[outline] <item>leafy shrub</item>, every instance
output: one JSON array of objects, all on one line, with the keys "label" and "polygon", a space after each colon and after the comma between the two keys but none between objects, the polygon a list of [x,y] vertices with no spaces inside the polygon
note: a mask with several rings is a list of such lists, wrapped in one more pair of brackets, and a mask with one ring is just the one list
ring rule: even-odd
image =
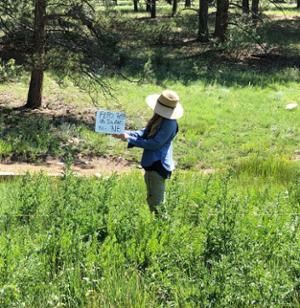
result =
[{"label": "leafy shrub", "polygon": [[11,144],[7,142],[4,140],[0,139],[0,157],[4,157],[10,154],[11,154],[12,150],[12,148]]},{"label": "leafy shrub", "polygon": [[[52,154],[57,155],[61,154],[63,149],[60,148],[61,136],[56,136],[53,132],[53,128],[50,122],[42,118],[32,121],[28,120],[24,120],[17,126],[10,130],[9,134],[5,138],[6,142],[11,145],[14,150],[14,155],[23,156],[23,158],[33,160],[37,158],[41,155],[47,154]],[[63,134],[66,134],[65,130]],[[22,131],[22,134],[19,132]]]},{"label": "leafy shrub", "polygon": [[21,76],[22,70],[20,66],[16,65],[15,60],[13,59],[11,59],[6,62],[2,61],[1,63],[0,61],[0,83],[6,82],[9,81],[13,81],[18,80]]},{"label": "leafy shrub", "polygon": [[228,32],[227,40],[223,44],[222,42],[222,47],[225,47],[226,53],[236,59],[240,58],[241,56],[248,55],[249,50],[254,53],[255,47],[266,48],[262,43],[261,37],[257,32],[256,27],[252,23],[252,19],[248,20],[243,17],[238,17],[230,28]]}]

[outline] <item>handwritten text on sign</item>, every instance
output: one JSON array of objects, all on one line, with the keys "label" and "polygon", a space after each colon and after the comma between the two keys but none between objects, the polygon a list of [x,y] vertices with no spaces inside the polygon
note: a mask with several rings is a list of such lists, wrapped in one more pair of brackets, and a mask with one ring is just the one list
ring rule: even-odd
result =
[{"label": "handwritten text on sign", "polygon": [[119,134],[124,133],[126,117],[124,113],[120,112],[101,111],[97,111],[96,116],[96,124],[95,131],[100,133],[115,134]]}]

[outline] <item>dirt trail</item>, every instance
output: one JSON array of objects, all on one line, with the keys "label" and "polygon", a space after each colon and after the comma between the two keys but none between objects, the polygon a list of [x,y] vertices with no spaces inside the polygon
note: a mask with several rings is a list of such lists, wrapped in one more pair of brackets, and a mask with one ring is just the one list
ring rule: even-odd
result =
[{"label": "dirt trail", "polygon": [[[114,173],[124,173],[136,168],[135,164],[122,160],[118,160],[116,159],[112,160],[108,158],[94,158],[92,159],[79,159],[75,160],[73,165],[71,169],[73,170],[74,174],[82,176],[97,176],[108,175]],[[40,163],[11,162],[0,162],[0,176],[14,176],[26,174],[28,172],[33,173],[37,173],[42,171],[51,176],[59,176],[63,175],[65,166],[63,162],[57,159],[52,158]]]}]

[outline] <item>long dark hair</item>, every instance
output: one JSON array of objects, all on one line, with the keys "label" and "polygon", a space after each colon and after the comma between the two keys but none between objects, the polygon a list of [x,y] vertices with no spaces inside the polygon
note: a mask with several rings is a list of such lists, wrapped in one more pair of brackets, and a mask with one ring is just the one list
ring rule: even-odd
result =
[{"label": "long dark hair", "polygon": [[153,137],[156,133],[163,119],[164,118],[155,113],[154,114],[150,120],[148,122],[146,126],[146,138]]}]

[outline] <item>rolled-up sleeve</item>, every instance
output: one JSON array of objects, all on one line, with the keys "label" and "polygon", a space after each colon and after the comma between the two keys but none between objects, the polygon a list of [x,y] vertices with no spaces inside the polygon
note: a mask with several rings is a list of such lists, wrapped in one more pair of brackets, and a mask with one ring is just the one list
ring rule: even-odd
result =
[{"label": "rolled-up sleeve", "polygon": [[[134,131],[130,130],[125,130],[125,134],[126,133],[131,137],[141,137],[143,136],[145,132],[145,128],[142,128],[144,129]],[[134,145],[130,143],[129,142],[127,147],[129,148],[133,148],[134,146]]]},{"label": "rolled-up sleeve", "polygon": [[161,148],[169,139],[173,137],[176,132],[177,125],[175,121],[168,120],[164,120],[162,123],[160,128],[156,135],[152,138],[148,139],[144,139],[140,136],[136,135],[134,136],[130,134],[129,135],[128,142],[129,146],[131,145],[142,148],[148,150],[152,150],[154,151]]},{"label": "rolled-up sleeve", "polygon": [[142,137],[145,131],[145,128],[142,128],[144,129],[134,131],[130,130],[125,130],[125,134],[126,132],[129,136],[136,137]]}]

